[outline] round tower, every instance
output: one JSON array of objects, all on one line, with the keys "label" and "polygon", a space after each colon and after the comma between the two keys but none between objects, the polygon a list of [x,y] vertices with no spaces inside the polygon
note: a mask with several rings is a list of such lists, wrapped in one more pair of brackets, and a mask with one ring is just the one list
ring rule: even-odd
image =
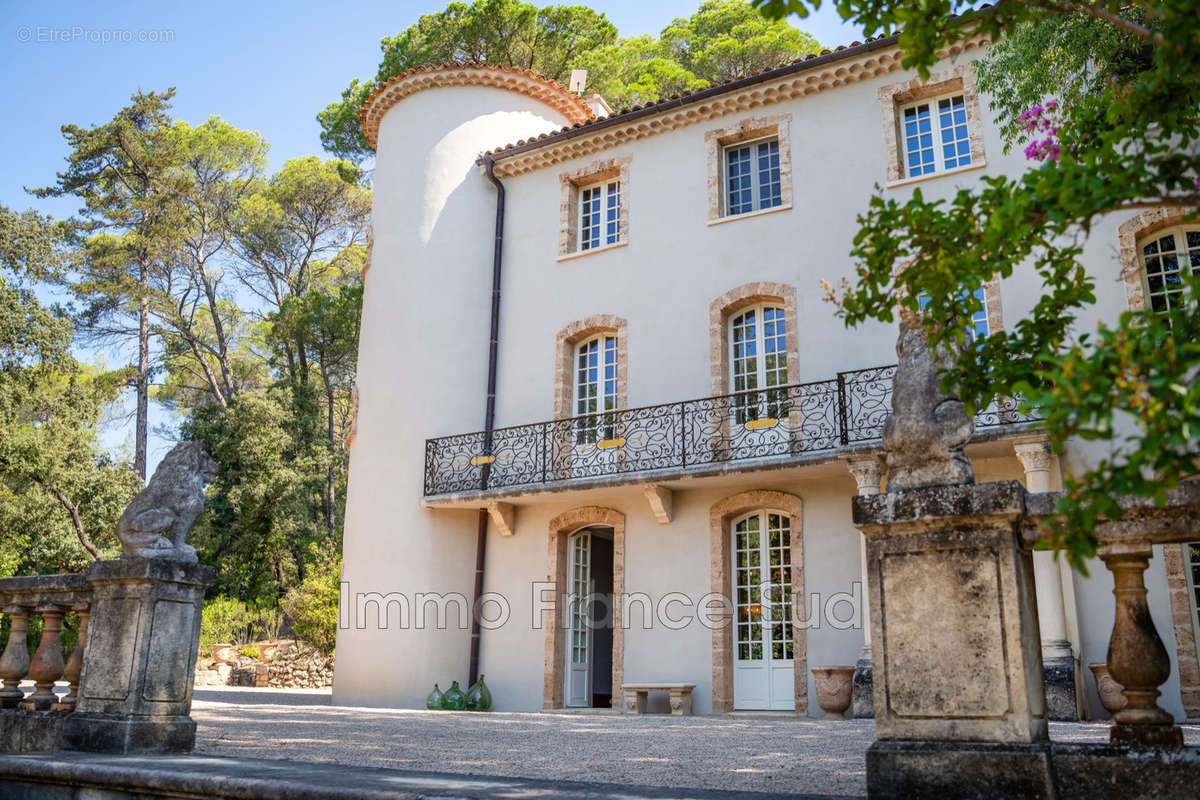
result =
[{"label": "round tower", "polygon": [[578,96],[527,71],[491,66],[451,65],[414,70],[391,79],[373,92],[362,112],[363,133],[376,150],[370,269],[365,284],[358,364],[358,410],[356,434],[350,456],[334,698],[337,704],[420,707],[435,682],[446,688],[453,679],[465,683],[468,671],[470,602],[474,577],[477,511],[424,510],[420,504],[424,489],[424,439],[482,429],[484,420],[496,191],[476,163],[482,152],[592,118]]}]

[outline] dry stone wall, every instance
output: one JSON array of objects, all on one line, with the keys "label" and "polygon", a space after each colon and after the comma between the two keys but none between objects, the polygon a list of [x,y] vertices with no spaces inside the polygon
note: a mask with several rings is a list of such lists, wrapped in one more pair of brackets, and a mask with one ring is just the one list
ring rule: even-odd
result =
[{"label": "dry stone wall", "polygon": [[195,684],[199,686],[228,686],[286,688],[327,688],[332,686],[333,679],[334,659],[296,642],[288,640],[282,642],[260,643],[256,644],[266,661],[237,654],[234,648],[215,648],[213,654],[199,660],[197,666]]}]

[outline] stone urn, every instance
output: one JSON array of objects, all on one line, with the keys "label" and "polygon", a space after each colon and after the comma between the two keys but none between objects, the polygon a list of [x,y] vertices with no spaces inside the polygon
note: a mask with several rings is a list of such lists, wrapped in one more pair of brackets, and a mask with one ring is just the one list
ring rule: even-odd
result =
[{"label": "stone urn", "polygon": [[854,666],[825,666],[812,668],[818,704],[827,715],[842,718],[851,703]]},{"label": "stone urn", "polygon": [[1121,710],[1126,706],[1127,700],[1123,693],[1123,686],[1115,681],[1109,673],[1106,661],[1088,664],[1094,675],[1098,694],[1104,708],[1111,714]]}]

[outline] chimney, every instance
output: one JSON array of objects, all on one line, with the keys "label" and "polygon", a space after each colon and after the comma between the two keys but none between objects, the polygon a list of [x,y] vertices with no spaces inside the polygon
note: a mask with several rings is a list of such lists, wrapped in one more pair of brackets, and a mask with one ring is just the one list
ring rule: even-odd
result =
[{"label": "chimney", "polygon": [[589,108],[597,119],[601,119],[609,116],[613,113],[612,109],[600,95],[596,93],[592,93],[584,98],[584,102]]}]

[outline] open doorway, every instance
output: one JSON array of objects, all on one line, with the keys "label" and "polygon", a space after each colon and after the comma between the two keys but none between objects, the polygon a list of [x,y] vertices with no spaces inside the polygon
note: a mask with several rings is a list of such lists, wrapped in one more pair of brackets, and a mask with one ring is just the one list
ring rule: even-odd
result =
[{"label": "open doorway", "polygon": [[568,571],[567,580],[567,619],[564,633],[566,637],[565,704],[570,707],[610,708],[612,703],[613,641],[613,529],[605,526],[591,526],[572,533],[567,544]]}]

